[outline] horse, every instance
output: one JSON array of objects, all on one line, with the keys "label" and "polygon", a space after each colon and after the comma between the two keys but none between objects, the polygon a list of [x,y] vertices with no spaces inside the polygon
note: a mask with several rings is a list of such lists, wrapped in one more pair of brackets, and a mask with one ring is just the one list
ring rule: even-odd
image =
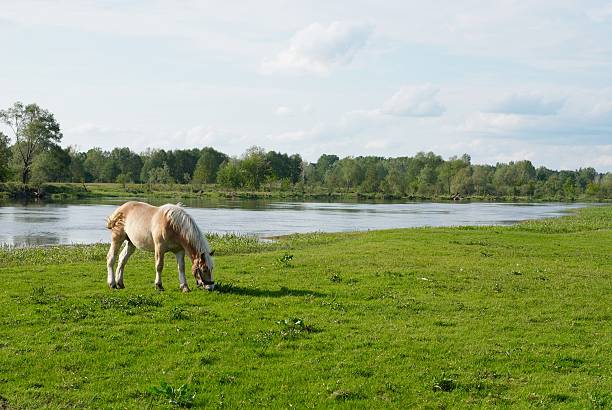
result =
[{"label": "horse", "polygon": [[[192,272],[196,280],[197,287],[201,287],[207,290],[214,290],[214,279],[213,275],[214,263],[212,258],[213,253],[208,242],[190,215],[182,208],[182,204],[168,204],[157,207],[143,202],[129,201],[118,207],[106,220],[106,227],[111,230],[111,244],[107,256],[107,266],[108,270],[107,283],[111,289],[124,289],[123,279],[124,267],[136,248],[155,252],[156,272],[155,285],[158,290],[164,291],[161,274],[163,268],[165,252],[174,252],[178,265],[180,288],[184,293],[190,291],[186,281],[184,255],[188,254],[192,262]],[[120,255],[115,278],[114,266],[120,246],[126,242]]]}]

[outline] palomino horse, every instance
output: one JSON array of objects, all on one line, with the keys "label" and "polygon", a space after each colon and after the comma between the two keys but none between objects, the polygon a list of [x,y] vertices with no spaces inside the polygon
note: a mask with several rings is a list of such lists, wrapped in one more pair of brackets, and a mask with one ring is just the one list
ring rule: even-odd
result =
[{"label": "palomino horse", "polygon": [[[208,242],[194,221],[184,210],[180,205],[167,204],[160,207],[156,207],[142,202],[129,201],[118,208],[107,218],[107,228],[111,230],[111,244],[107,257],[108,276],[107,281],[110,288],[124,288],[123,279],[123,273],[125,265],[136,248],[155,252],[156,268],[156,274],[155,285],[158,290],[163,290],[161,274],[164,262],[164,254],[169,251],[175,254],[178,265],[180,288],[184,293],[189,291],[185,275],[185,265],[184,258],[186,251],[192,261],[192,271],[198,286],[210,290],[214,289],[212,252]],[[125,240],[126,244],[119,257],[116,275],[113,270],[119,248]]]}]

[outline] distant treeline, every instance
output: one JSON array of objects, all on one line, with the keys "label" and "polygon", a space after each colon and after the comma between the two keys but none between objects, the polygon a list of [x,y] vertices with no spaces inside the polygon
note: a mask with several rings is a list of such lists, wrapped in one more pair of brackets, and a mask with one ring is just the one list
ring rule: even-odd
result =
[{"label": "distant treeline", "polygon": [[329,154],[321,155],[315,163],[305,162],[299,154],[290,155],[251,146],[241,157],[231,157],[210,147],[166,151],[161,149],[149,150],[139,154],[127,148],[116,148],[111,151],[94,148],[85,152],[59,146],[62,136],[59,126],[51,113],[34,104],[26,105],[18,102],[6,110],[0,110],[0,121],[12,130],[15,140],[12,144],[8,137],[0,131],[0,181],[15,181],[36,186],[48,182],[102,182],[160,184],[212,184],[233,190],[275,190],[301,192],[357,193],[399,197],[441,198],[446,197],[519,197],[566,200],[583,199],[603,200],[612,198],[612,173],[602,174],[591,168],[556,171],[541,166],[537,168],[528,160],[490,165],[474,165],[467,154],[445,160],[432,152],[394,158],[366,156],[340,158]]},{"label": "distant treeline", "polygon": [[[612,198],[612,173],[602,174],[591,168],[557,171],[541,167],[536,168],[528,160],[492,165],[474,165],[467,154],[445,160],[435,153],[419,153],[411,157],[388,158],[369,156],[339,158],[335,155],[322,154],[316,163],[304,162],[299,154],[292,155],[251,147],[239,158],[231,157],[210,147],[181,150],[149,150],[139,154],[127,148],[116,148],[108,152],[95,147],[85,152],[53,146],[40,153],[33,162],[30,182],[35,185],[45,182],[103,182],[161,184],[216,184],[229,189],[258,190],[298,190],[340,192],[351,192],[397,196],[414,196],[426,198],[459,196],[500,197],[525,197],[545,199],[573,200],[578,198],[605,199]],[[19,162],[11,161],[13,148],[6,145],[0,158],[4,159],[2,178],[20,180]]]}]

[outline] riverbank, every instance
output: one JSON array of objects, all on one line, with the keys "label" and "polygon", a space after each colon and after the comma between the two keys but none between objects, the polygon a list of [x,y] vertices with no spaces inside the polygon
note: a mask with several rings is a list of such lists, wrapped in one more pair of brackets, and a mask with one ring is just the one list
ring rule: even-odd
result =
[{"label": "riverbank", "polygon": [[289,189],[283,190],[272,187],[258,191],[240,190],[229,190],[213,184],[207,185],[179,184],[132,184],[104,183],[47,183],[37,187],[13,183],[0,183],[0,199],[11,200],[33,200],[38,199],[47,201],[92,200],[108,198],[175,199],[259,199],[280,200],[285,199],[339,201],[382,200],[443,201],[477,201],[500,202],[571,202],[575,201],[588,202],[609,202],[611,198],[599,198],[586,195],[575,197],[544,197],[475,195],[471,196],[449,195],[436,195],[432,196],[414,195],[404,195],[347,191],[309,190]]},{"label": "riverbank", "polygon": [[612,206],[578,210],[575,216],[522,223],[511,227],[426,228],[339,234],[291,235],[271,244],[237,236],[215,236],[210,239],[216,254],[217,291],[180,294],[173,258],[168,257],[163,275],[166,293],[153,291],[153,255],[137,251],[126,268],[124,291],[110,291],[105,285],[105,245],[10,249],[0,249],[0,274],[5,285],[0,289],[0,375],[0,406],[4,408],[109,408],[113,407],[144,408],[169,406],[170,399],[186,405],[217,407],[443,407],[452,408],[474,406],[605,408],[612,404],[610,372],[610,304],[612,264]]}]

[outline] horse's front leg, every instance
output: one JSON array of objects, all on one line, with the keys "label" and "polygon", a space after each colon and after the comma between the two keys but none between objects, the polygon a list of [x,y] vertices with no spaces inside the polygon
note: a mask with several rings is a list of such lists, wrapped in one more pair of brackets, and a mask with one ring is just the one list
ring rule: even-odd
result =
[{"label": "horse's front leg", "polygon": [[175,253],[177,262],[179,275],[180,289],[184,292],[189,292],[190,290],[187,283],[186,279],[185,270],[185,260],[184,262],[185,250],[181,250]]},{"label": "horse's front leg", "polygon": [[136,248],[132,243],[128,240],[126,245],[119,256],[119,260],[116,275],[116,286],[119,290],[124,288],[123,279],[124,268],[129,258],[134,252]]},{"label": "horse's front leg", "polygon": [[161,276],[163,268],[164,260],[164,252],[158,244],[155,248],[156,270],[156,274],[155,285],[158,291],[164,291],[162,283],[162,276]]},{"label": "horse's front leg", "polygon": [[111,289],[116,288],[116,285],[114,271],[114,267],[118,252],[121,241],[120,243],[114,236],[111,241],[110,248],[107,255],[107,284]]}]

